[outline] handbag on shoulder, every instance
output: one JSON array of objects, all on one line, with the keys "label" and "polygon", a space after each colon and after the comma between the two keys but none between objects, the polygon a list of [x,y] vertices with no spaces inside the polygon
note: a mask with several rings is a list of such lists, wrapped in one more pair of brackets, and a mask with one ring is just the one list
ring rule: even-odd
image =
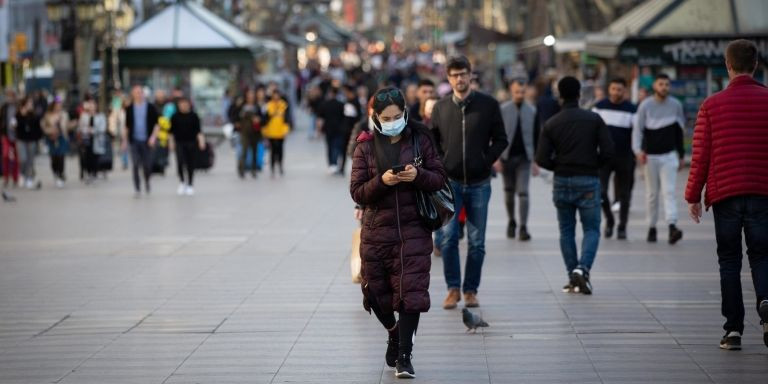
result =
[{"label": "handbag on shoulder", "polygon": [[[416,189],[416,199],[418,212],[424,223],[430,230],[434,231],[441,228],[453,219],[455,211],[454,198],[454,194],[449,182],[446,180],[443,186],[440,190],[432,192],[428,192]],[[418,168],[422,165],[422,161],[417,130],[413,129],[412,140],[414,155],[414,166]]]}]

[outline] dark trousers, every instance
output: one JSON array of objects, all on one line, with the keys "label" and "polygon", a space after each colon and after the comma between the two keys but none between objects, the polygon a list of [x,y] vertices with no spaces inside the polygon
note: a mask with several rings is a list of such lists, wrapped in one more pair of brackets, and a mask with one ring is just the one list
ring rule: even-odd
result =
[{"label": "dark trousers", "polygon": [[65,155],[51,155],[51,168],[53,173],[56,178],[63,180],[64,179]]},{"label": "dark trousers", "polygon": [[620,203],[619,222],[619,228],[625,229],[628,220],[632,191],[634,183],[635,161],[633,157],[626,156],[615,158],[611,160],[601,168],[600,174],[602,209],[605,217],[607,226],[612,227],[615,225],[615,219],[611,209],[611,202],[608,195],[609,183],[612,173],[614,176],[614,198]]},{"label": "dark trousers", "polygon": [[80,178],[81,180],[85,178],[86,175],[90,177],[95,177],[96,173],[96,160],[97,158],[93,151],[93,142],[91,138],[90,138],[84,140],[80,142],[79,152]]},{"label": "dark trousers", "polygon": [[529,213],[529,187],[531,171],[531,163],[527,158],[525,154],[521,156],[510,156],[503,164],[503,170],[502,174],[503,178],[505,198],[505,203],[511,227],[517,224],[515,220],[515,194],[519,199],[519,218],[519,222],[522,227],[526,227]]},{"label": "dark trousers", "polygon": [[254,175],[257,171],[257,167],[258,145],[261,140],[261,136],[255,132],[251,131],[242,132],[240,137],[241,141],[242,149],[239,160],[238,169],[240,176],[244,175],[246,168],[246,161],[248,152],[252,150],[253,162],[251,171]]},{"label": "dark trousers", "polygon": [[145,183],[145,189],[148,193],[150,190],[150,184],[149,182],[152,170],[152,150],[146,142],[137,142],[135,141],[131,143],[131,154],[133,165],[132,169],[134,186],[136,192],[140,192],[140,183],[139,170],[142,169]]},{"label": "dark trousers", "polygon": [[194,169],[194,164],[197,147],[197,142],[177,142],[176,148],[177,172],[181,183],[185,183],[185,170],[186,172],[186,184],[192,187],[193,183]]},{"label": "dark trousers", "polygon": [[284,143],[284,139],[270,139],[270,151],[271,171],[274,172],[275,166],[277,164],[279,165],[279,169],[282,174],[283,170],[283,163]]},{"label": "dark trousers", "polygon": [[[343,155],[343,135],[336,133],[334,134],[327,134],[326,138],[328,161],[329,166],[338,166],[339,157]],[[342,167],[343,165],[343,159],[342,161]]]},{"label": "dark trousers", "polygon": [[742,231],[743,234],[758,306],[762,300],[768,299],[768,196],[736,196],[714,204],[715,231],[719,266],[722,301],[721,311],[726,320],[723,328],[728,332],[733,331],[743,333],[745,312],[743,302],[741,282],[742,250]]},{"label": "dark trousers", "polygon": [[417,330],[420,317],[420,313],[399,313],[399,323],[395,318],[394,313],[384,314],[375,299],[370,299],[369,304],[371,309],[384,327],[389,330],[395,327],[395,325],[399,325],[399,332],[398,336],[399,342],[399,353],[403,353],[410,354],[413,346],[413,336]]}]

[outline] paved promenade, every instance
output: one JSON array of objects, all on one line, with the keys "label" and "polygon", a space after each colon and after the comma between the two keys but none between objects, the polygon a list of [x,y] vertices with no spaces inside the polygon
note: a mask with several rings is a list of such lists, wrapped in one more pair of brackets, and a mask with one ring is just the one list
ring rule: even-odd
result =
[{"label": "paved promenade", "polygon": [[[383,359],[386,335],[374,317],[362,310],[360,288],[350,282],[348,261],[352,231],[355,227],[347,180],[325,174],[324,142],[307,140],[301,131],[287,139],[285,178],[237,179],[233,156],[226,143],[218,148],[215,169],[197,176],[195,197],[177,197],[175,171],[154,179],[152,196],[133,199],[129,172],[117,170],[106,180],[87,186],[73,180],[62,190],[53,190],[47,157],[39,157],[38,168],[45,185],[41,191],[13,191],[19,201],[0,204],[0,383],[144,384],[243,383],[391,383],[397,381]],[[441,259],[433,257],[432,292],[433,309],[422,317],[413,357],[418,383],[768,383],[768,349],[763,345],[748,270],[743,274],[748,306],[743,352],[729,352],[718,349],[722,323],[713,226],[710,211],[701,225],[692,225],[681,203],[681,225],[686,237],[677,245],[645,243],[643,180],[636,184],[628,241],[603,240],[592,272],[595,294],[587,296],[560,293],[566,277],[559,252],[557,228],[549,184],[539,177],[532,182],[531,243],[505,239],[506,218],[500,180],[494,180],[487,239],[487,254],[477,310],[491,326],[476,334],[465,334],[459,310],[445,311],[440,306],[445,293]],[[66,173],[74,180],[78,166],[70,159]],[[660,228],[661,239],[666,241],[666,228]],[[680,191],[687,174],[680,174]]]}]

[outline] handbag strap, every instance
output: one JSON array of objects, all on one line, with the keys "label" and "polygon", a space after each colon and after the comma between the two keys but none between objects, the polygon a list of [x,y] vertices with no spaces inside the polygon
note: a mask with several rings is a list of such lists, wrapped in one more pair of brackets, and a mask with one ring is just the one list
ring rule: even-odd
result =
[{"label": "handbag strap", "polygon": [[416,129],[412,127],[412,142],[414,157],[414,166],[418,168],[422,165],[423,160],[421,156],[420,149],[418,133]]}]

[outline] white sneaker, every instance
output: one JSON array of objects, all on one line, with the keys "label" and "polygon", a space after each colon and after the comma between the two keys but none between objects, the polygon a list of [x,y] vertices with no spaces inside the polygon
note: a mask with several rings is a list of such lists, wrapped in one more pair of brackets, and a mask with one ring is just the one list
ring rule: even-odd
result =
[{"label": "white sneaker", "polygon": [[182,183],[181,185],[180,183],[177,189],[177,195],[179,195],[180,196],[185,194],[187,186],[186,185]]},{"label": "white sneaker", "polygon": [[55,183],[56,187],[60,189],[64,187],[64,181],[61,179],[56,179]]},{"label": "white sneaker", "polygon": [[332,165],[328,167],[327,173],[330,175],[334,174],[338,172],[338,166],[334,165]]},{"label": "white sneaker", "polygon": [[33,189],[34,187],[34,181],[31,179],[25,179],[24,183],[24,187],[27,189]]},{"label": "white sneaker", "polygon": [[193,196],[195,194],[194,189],[192,186],[186,186],[185,191],[184,190],[185,195],[189,196]]},{"label": "white sneaker", "polygon": [[621,207],[620,202],[614,202],[612,206],[611,207],[611,211],[615,213],[619,212]]}]

